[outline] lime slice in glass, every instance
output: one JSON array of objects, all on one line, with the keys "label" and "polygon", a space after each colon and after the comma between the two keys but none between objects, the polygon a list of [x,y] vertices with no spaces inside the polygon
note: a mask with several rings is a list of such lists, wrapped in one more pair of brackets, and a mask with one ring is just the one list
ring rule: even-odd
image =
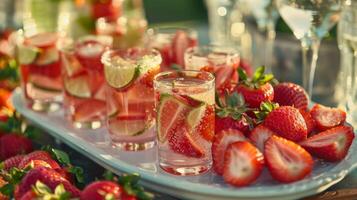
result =
[{"label": "lime slice in glass", "polygon": [[106,80],[110,86],[115,87],[113,88],[120,89],[125,88],[131,84],[138,76],[140,72],[140,70],[139,66],[124,60],[118,57],[116,61],[116,63],[120,64],[122,66],[118,67],[119,66],[105,65],[104,70]]},{"label": "lime slice in glass", "polygon": [[76,97],[84,98],[88,98],[91,97],[91,91],[90,89],[88,75],[85,74],[80,76],[64,79],[64,85],[67,92],[72,95]]},{"label": "lime slice in glass", "polygon": [[19,46],[18,49],[18,59],[21,65],[22,64],[29,64],[35,61],[35,60],[38,56],[40,52],[40,49],[35,47]]}]

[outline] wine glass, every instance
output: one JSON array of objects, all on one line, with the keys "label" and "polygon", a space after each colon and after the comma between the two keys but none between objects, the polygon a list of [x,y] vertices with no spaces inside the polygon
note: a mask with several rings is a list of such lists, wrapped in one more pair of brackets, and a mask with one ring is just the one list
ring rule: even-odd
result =
[{"label": "wine glass", "polygon": [[310,96],[312,95],[313,83],[316,66],[318,58],[318,54],[321,40],[338,21],[340,17],[340,13],[342,6],[342,0],[276,0],[277,6],[280,14],[284,20],[292,30],[296,38],[297,38],[301,41],[303,57],[303,86],[307,91]]},{"label": "wine glass", "polygon": [[275,31],[276,23],[279,17],[279,14],[275,5],[275,0],[240,0],[241,5],[243,2],[249,9],[251,13],[254,17],[258,26],[258,28],[261,32],[265,32],[266,36],[264,54],[264,64],[266,67],[267,71],[271,71],[274,44],[276,33]]}]

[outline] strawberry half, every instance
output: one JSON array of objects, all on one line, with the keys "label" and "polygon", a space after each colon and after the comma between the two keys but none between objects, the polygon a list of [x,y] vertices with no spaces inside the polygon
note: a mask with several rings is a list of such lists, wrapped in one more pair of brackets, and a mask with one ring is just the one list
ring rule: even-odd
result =
[{"label": "strawberry half", "polygon": [[274,87],[274,102],[279,103],[280,106],[292,106],[299,109],[306,110],[307,110],[308,106],[309,100],[308,96],[305,90],[300,86],[296,84],[288,82],[283,82],[285,83],[280,83],[275,86]]},{"label": "strawberry half", "polygon": [[310,113],[316,124],[316,128],[321,131],[340,125],[341,125],[345,122],[346,118],[346,112],[338,108],[334,108],[326,107],[322,105],[318,104],[315,104],[311,110]]},{"label": "strawberry half", "polygon": [[315,127],[315,122],[310,113],[310,112],[307,111],[303,109],[299,109],[300,114],[302,115],[305,121],[307,129],[307,135],[309,135],[314,131]]},{"label": "strawberry half", "polygon": [[249,138],[256,147],[262,152],[264,151],[264,147],[265,143],[272,135],[276,135],[275,133],[268,128],[263,125],[260,125],[256,127],[251,131]]},{"label": "strawberry half", "polygon": [[259,107],[262,102],[271,101],[274,99],[274,91],[273,87],[269,82],[274,79],[274,75],[270,74],[265,75],[264,72],[265,68],[260,66],[254,74],[252,78],[248,78],[247,73],[246,75],[245,71],[240,68],[238,68],[239,76],[239,82],[235,89],[236,92],[241,93],[244,97],[245,101],[248,105],[249,107],[254,108],[259,108]]},{"label": "strawberry half", "polygon": [[224,154],[228,145],[235,142],[240,141],[245,141],[247,140],[243,133],[238,130],[232,129],[226,129],[228,130],[223,130],[218,133],[214,136],[214,138],[212,146],[212,151],[213,167],[216,173],[221,175],[223,174],[224,162]]},{"label": "strawberry half", "polygon": [[264,165],[264,161],[263,154],[254,146],[251,143],[247,142],[238,141],[233,143],[228,146],[224,156],[224,162],[223,177],[226,182],[232,185],[240,187],[248,185],[254,182],[258,178],[262,171]]},{"label": "strawberry half", "polygon": [[120,198],[124,189],[121,186],[114,182],[110,181],[96,181],[85,187],[85,188],[82,192],[80,198],[82,200],[97,200],[116,199],[122,199]]},{"label": "strawberry half", "polygon": [[283,106],[278,108],[277,108],[270,112],[265,119],[263,123],[263,125],[270,129],[282,137],[294,141],[301,141],[307,138],[307,129],[305,121],[303,117],[300,113],[299,110],[291,106]]},{"label": "strawberry half", "polygon": [[24,168],[32,162],[30,161],[36,160],[40,160],[44,161],[51,166],[50,167],[50,168],[55,169],[59,169],[61,168],[57,162],[53,160],[51,156],[48,152],[40,150],[39,150],[32,152],[25,156],[24,157],[18,165],[18,168],[22,169]]},{"label": "strawberry half", "polygon": [[313,168],[313,160],[311,155],[299,145],[293,142],[277,136],[273,135],[266,141],[264,151],[264,155],[265,161],[270,173],[274,179],[281,182],[288,183],[300,180],[310,174]]},{"label": "strawberry half", "polygon": [[346,126],[337,126],[337,127],[330,129],[310,137],[306,140],[299,144],[312,154],[319,158],[332,162],[336,162],[342,160],[346,156],[354,138],[354,135],[352,127]]}]

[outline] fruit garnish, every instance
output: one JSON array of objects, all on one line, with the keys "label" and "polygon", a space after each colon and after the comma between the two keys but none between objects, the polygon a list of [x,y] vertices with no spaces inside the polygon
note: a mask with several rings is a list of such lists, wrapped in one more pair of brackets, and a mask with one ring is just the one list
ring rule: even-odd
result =
[{"label": "fruit garnish", "polygon": [[56,47],[52,47],[54,48],[49,48],[42,51],[36,59],[35,64],[39,66],[40,67],[45,66],[52,63],[59,61],[60,56],[59,52]]},{"label": "fruit garnish", "polygon": [[287,82],[283,82],[285,83],[280,83],[274,86],[274,99],[273,101],[277,103],[281,106],[292,106],[299,109],[307,110],[309,101],[309,98],[305,90],[300,86],[296,84]]},{"label": "fruit garnish", "polygon": [[240,68],[238,68],[239,77],[239,81],[235,89],[238,93],[241,93],[244,97],[245,101],[249,107],[256,108],[258,108],[262,102],[271,101],[274,99],[274,91],[272,86],[269,82],[273,81],[274,77],[272,74],[264,74],[265,68],[264,66],[257,68],[252,78],[248,78],[248,77],[244,70]]},{"label": "fruit garnish", "polygon": [[303,117],[300,113],[299,110],[291,106],[283,106],[275,109],[268,114],[263,123],[264,127],[265,126],[280,136],[289,140],[296,141],[301,141],[306,139],[307,137],[307,127],[305,121]]},{"label": "fruit garnish", "polygon": [[160,97],[160,101],[157,110],[157,117],[158,129],[157,127],[158,134],[158,138],[161,143],[165,142],[167,138],[167,134],[172,131],[172,127],[173,128],[175,124],[182,122],[180,121],[185,121],[186,117],[188,113],[192,108],[186,104],[169,94],[161,94]]},{"label": "fruit garnish", "polygon": [[64,82],[64,86],[67,92],[71,95],[81,98],[87,98],[91,97],[91,92],[89,82],[89,77],[86,73],[82,75],[70,78],[65,78]]},{"label": "fruit garnish", "polygon": [[264,161],[263,154],[255,147],[251,143],[243,141],[238,141],[229,145],[224,155],[224,160],[223,177],[226,182],[232,185],[239,187],[248,185],[254,182],[260,175],[263,169],[264,165]]},{"label": "fruit garnish", "polygon": [[99,120],[100,120],[100,116],[104,116],[104,115],[106,112],[106,104],[104,101],[93,99],[86,99],[88,100],[83,100],[79,105],[75,107],[74,115],[73,116],[73,120],[77,122],[85,122],[94,118],[96,118]]},{"label": "fruit garnish", "polygon": [[112,66],[106,65],[104,68],[104,72],[107,82],[110,86],[115,88],[118,89],[123,89],[127,87],[133,83],[139,75],[140,73],[140,67],[136,65],[118,57],[117,59],[117,63],[121,63],[122,66],[118,67],[119,66]]},{"label": "fruit garnish", "polygon": [[255,127],[251,132],[249,136],[249,138],[256,147],[262,152],[264,152],[264,145],[267,140],[273,135],[275,135],[275,133],[268,128],[263,125],[258,125],[260,126]]},{"label": "fruit garnish", "polygon": [[18,57],[19,58],[17,58],[20,64],[30,64],[34,62],[35,60],[39,55],[41,51],[39,48],[33,47],[28,47],[23,45],[18,47],[18,54],[17,52]]},{"label": "fruit garnish", "polygon": [[62,53],[61,56],[61,60],[63,63],[62,65],[64,66],[65,72],[69,77],[74,76],[84,71],[84,69],[81,64],[75,57],[74,55],[67,55],[66,53]]},{"label": "fruit garnish", "polygon": [[145,132],[145,130],[151,128],[154,123],[147,123],[146,116],[144,115],[126,115],[124,116],[117,116],[116,118],[112,118],[109,122],[111,129],[117,130],[121,132],[123,135],[130,136],[136,136],[140,135]]},{"label": "fruit garnish", "polygon": [[47,48],[55,45],[58,38],[58,37],[57,33],[39,33],[41,34],[37,34],[29,38],[25,39],[25,43],[31,45],[41,48]]},{"label": "fruit garnish", "polygon": [[329,129],[312,136],[305,140],[300,143],[300,145],[312,154],[319,158],[332,162],[336,162],[341,160],[345,158],[352,143],[354,138],[354,135],[352,127],[346,126],[337,126],[337,127]]},{"label": "fruit garnish", "polygon": [[312,118],[311,113],[303,109],[299,109],[299,111],[303,117],[305,121],[307,128],[307,134],[309,135],[314,131],[315,127],[315,120]]},{"label": "fruit garnish", "polygon": [[21,162],[24,157],[24,155],[18,155],[11,157],[5,160],[0,163],[0,170],[8,170],[14,167],[18,167],[19,163]]},{"label": "fruit garnish", "polygon": [[53,78],[41,75],[33,74],[32,73],[29,77],[29,82],[32,83],[33,87],[51,92],[61,92],[62,90],[62,86],[61,82],[53,79]]},{"label": "fruit garnish", "polygon": [[341,125],[345,122],[346,118],[346,112],[341,109],[337,108],[332,108],[324,106],[319,104],[315,104],[311,110],[310,113],[315,122],[316,128],[321,131],[340,125]]},{"label": "fruit garnish", "polygon": [[239,141],[246,141],[247,139],[241,131],[233,129],[226,129],[228,130],[223,130],[215,134],[214,139],[212,145],[212,151],[213,167],[216,173],[221,175],[223,174],[224,164],[224,154],[229,144]]},{"label": "fruit garnish", "polygon": [[215,102],[214,98],[213,98],[215,94],[214,95],[214,90],[210,89],[208,90],[206,89],[202,91],[198,90],[196,91],[198,92],[194,92],[191,94],[188,95],[193,99],[197,100],[198,101],[207,103],[209,105],[214,105],[215,103]]},{"label": "fruit garnish", "polygon": [[187,48],[188,48],[191,46],[190,41],[190,39],[186,32],[182,31],[183,30],[178,30],[175,35],[173,39],[172,48],[173,46],[173,61],[177,64],[181,66],[185,66],[184,58],[184,54]]},{"label": "fruit garnish", "polygon": [[264,154],[265,162],[268,168],[270,173],[275,180],[285,183],[288,183],[300,180],[304,178],[312,172],[313,166],[313,160],[310,154],[300,146],[293,142],[277,136],[273,135],[266,141],[264,149]]},{"label": "fruit garnish", "polygon": [[103,200],[118,199],[122,199],[121,197],[124,189],[121,186],[114,182],[110,181],[95,181],[85,187],[81,194],[81,199]]},{"label": "fruit garnish", "polygon": [[199,107],[194,109],[190,112],[189,113],[187,117],[187,122],[189,127],[192,132],[199,133],[204,139],[208,141],[212,141],[214,136],[214,125],[215,121],[214,106],[203,105]]}]

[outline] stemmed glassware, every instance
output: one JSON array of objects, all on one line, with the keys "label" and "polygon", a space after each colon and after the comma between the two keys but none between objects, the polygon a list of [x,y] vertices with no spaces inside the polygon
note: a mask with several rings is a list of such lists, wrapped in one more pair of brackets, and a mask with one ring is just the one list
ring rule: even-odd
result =
[{"label": "stemmed glassware", "polygon": [[307,91],[310,96],[312,95],[313,83],[318,57],[318,54],[321,40],[338,21],[340,17],[340,12],[342,5],[342,0],[276,0],[277,6],[280,14],[285,21],[292,30],[296,38],[297,38],[301,41],[303,56],[303,86]]}]

